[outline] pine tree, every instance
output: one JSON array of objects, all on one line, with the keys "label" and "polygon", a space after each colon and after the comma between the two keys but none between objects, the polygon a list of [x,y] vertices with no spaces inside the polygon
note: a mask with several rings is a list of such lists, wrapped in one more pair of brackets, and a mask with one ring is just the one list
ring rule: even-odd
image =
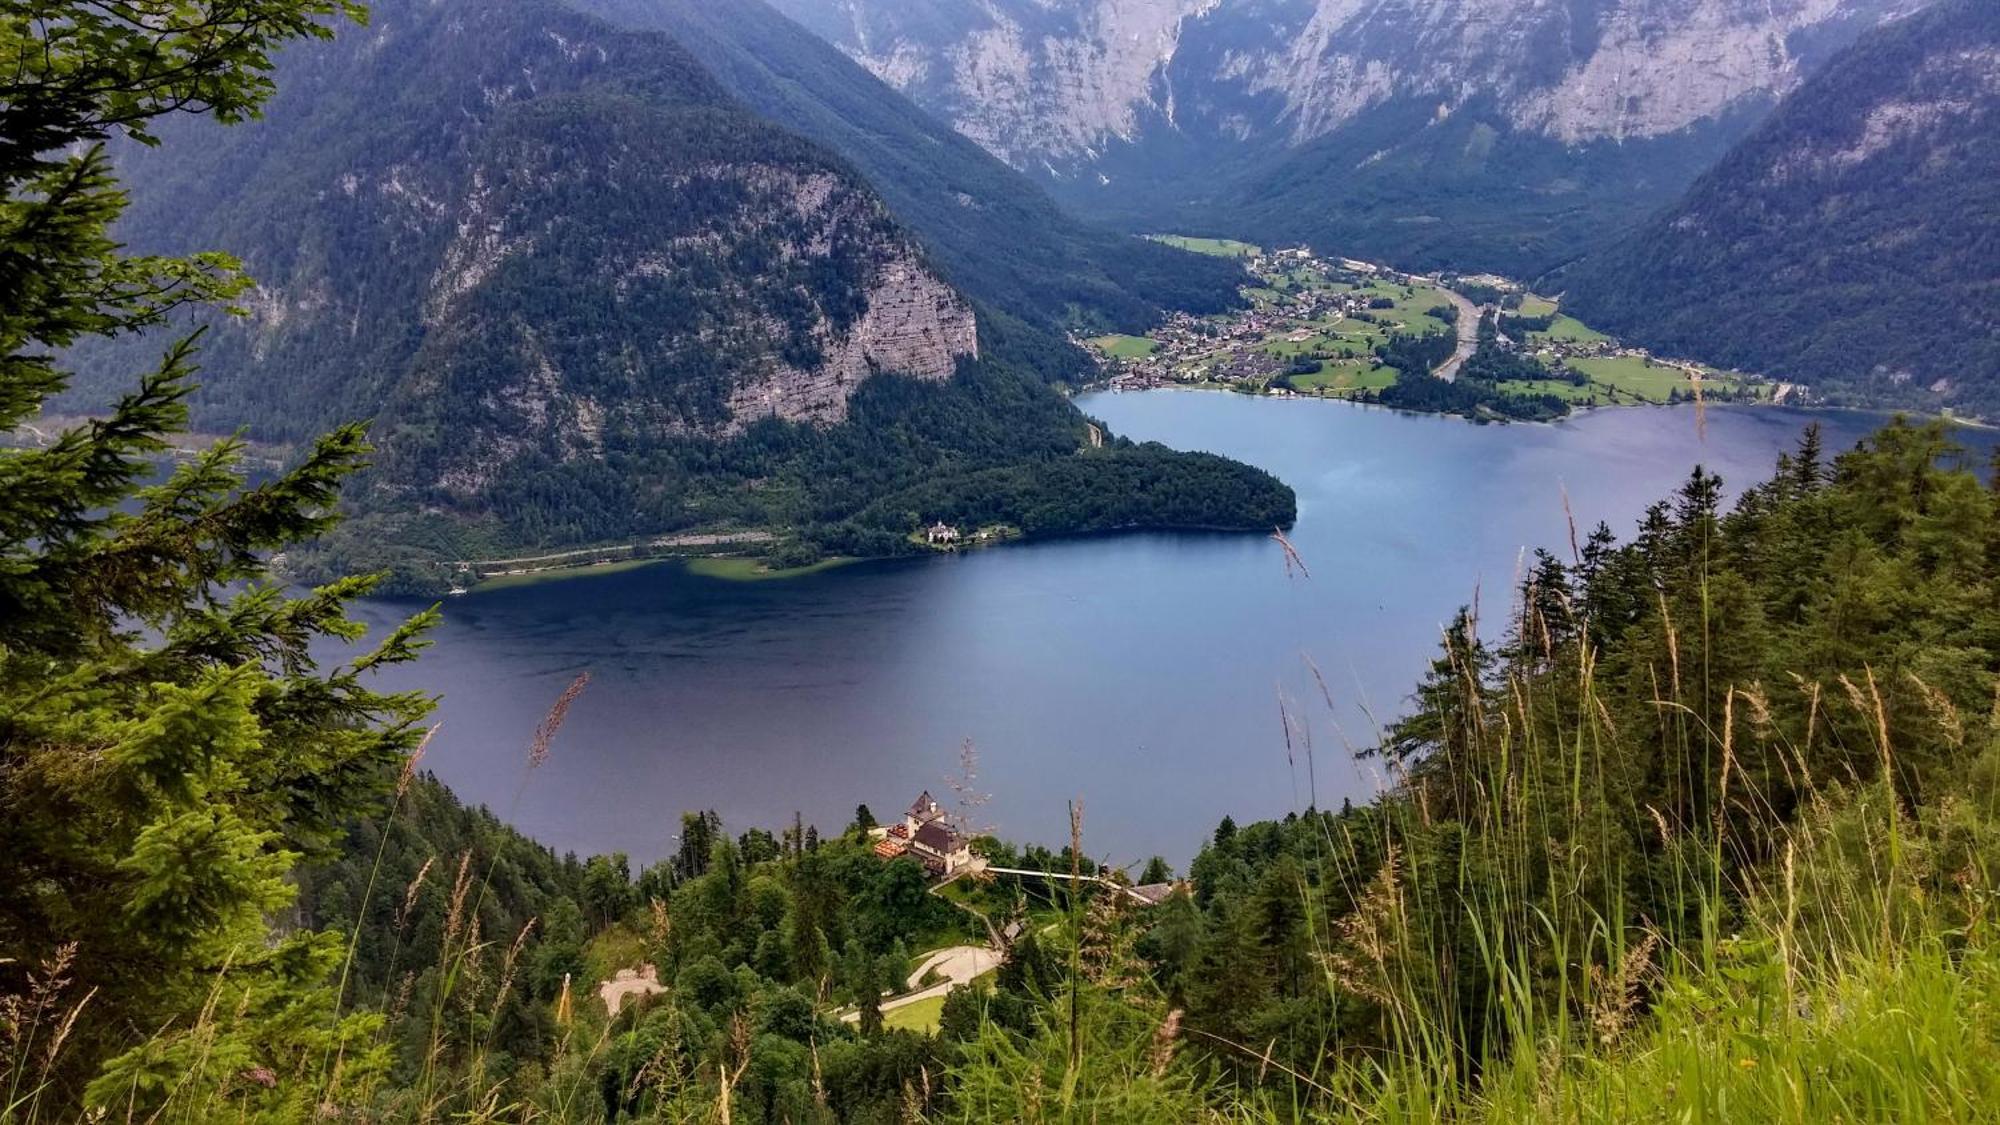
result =
[{"label": "pine tree", "polygon": [[1792,479],[1799,491],[1809,492],[1819,487],[1824,478],[1822,428],[1816,421],[1807,425],[1802,434],[1798,452],[1791,460]]},{"label": "pine tree", "polygon": [[884,1018],[880,1001],[882,988],[878,972],[873,959],[868,959],[856,984],[858,996],[858,1024],[863,1035],[873,1036],[879,1034],[883,1029]]},{"label": "pine tree", "polygon": [[[341,957],[335,936],[273,932],[267,920],[292,899],[288,873],[300,858],[325,854],[346,820],[376,807],[416,744],[426,699],[371,690],[369,672],[413,657],[433,616],[424,613],[345,665],[321,669],[314,650],[363,638],[344,607],[374,585],[363,577],[292,595],[270,574],[270,555],[327,531],[340,485],[369,455],[361,427],[342,427],[313,444],[283,476],[253,487],[244,478],[240,440],[220,441],[152,484],[172,436],[185,428],[196,349],[182,339],[105,416],[59,433],[38,448],[0,450],[0,807],[0,851],[9,866],[0,884],[0,993],[22,992],[28,966],[63,960],[77,1017],[59,1056],[13,1089],[36,1089],[42,1117],[80,1116],[79,1100],[144,1116],[177,1089],[206,1100],[183,1116],[247,1116],[309,1106],[320,1061],[341,1049],[357,1079],[382,1062],[363,1042],[367,1019],[337,1019],[329,974]],[[17,430],[67,383],[55,357],[80,340],[157,328],[180,306],[229,300],[248,285],[233,261],[214,253],[179,259],[123,257],[109,230],[124,206],[101,143],[118,136],[151,145],[153,122],[170,113],[198,113],[231,123],[252,116],[270,91],[270,53],[288,39],[331,34],[325,19],[361,10],[340,0],[276,0],[141,7],[7,0],[0,41],[10,62],[0,101],[0,430]]]}]

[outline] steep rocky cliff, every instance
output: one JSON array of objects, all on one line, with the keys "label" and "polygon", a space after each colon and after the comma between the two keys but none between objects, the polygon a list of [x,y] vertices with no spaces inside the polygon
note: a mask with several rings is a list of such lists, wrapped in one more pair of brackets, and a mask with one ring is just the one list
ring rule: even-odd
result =
[{"label": "steep rocky cliff", "polygon": [[689,49],[733,96],[760,115],[839,154],[861,173],[916,236],[953,286],[993,311],[1025,322],[1058,340],[1071,327],[1140,332],[1159,322],[1167,308],[1207,313],[1235,304],[1243,272],[1232,262],[1193,255],[1077,219],[1059,208],[1041,185],[921,109],[827,43],[758,0],[572,0],[577,6],[625,27],[666,32]]},{"label": "steep rocky cliff", "polygon": [[[941,279],[879,201],[839,160],[745,113],[670,39],[626,32],[554,5],[517,4],[495,11],[448,3],[378,5],[371,25],[285,59],[286,91],[263,123],[198,139],[223,148],[221,178],[185,144],[174,167],[139,152],[126,161],[140,197],[128,228],[139,242],[175,248],[217,244],[239,253],[258,282],[242,317],[211,326],[197,421],[217,428],[249,423],[261,437],[294,439],[346,416],[381,416],[389,487],[413,491],[441,485],[454,501],[475,505],[502,465],[529,452],[563,462],[669,437],[734,435],[761,417],[830,424],[846,417],[848,399],[877,372],[942,381],[980,350],[972,306]],[[91,369],[113,379],[129,352],[96,355]]]},{"label": "steep rocky cliff", "polygon": [[1669,352],[1766,372],[1813,385],[1836,396],[1947,407],[2000,418],[2000,9],[1988,0],[1945,0],[1921,14],[1874,32],[1829,63],[1679,202],[1612,249],[1568,272],[1569,306],[1597,323]]},{"label": "steep rocky cliff", "polygon": [[[1378,243],[1428,264],[1449,258],[1518,268],[1550,265],[1601,231],[1600,210],[1629,218],[1674,194],[1817,64],[1863,29],[1922,7],[1919,0],[1246,0],[780,0],[785,10],[1013,164],[1043,172],[1066,201],[1138,225],[1193,221],[1271,235],[1352,239],[1385,222],[1407,229]],[[1326,230],[1296,213],[1332,208],[1366,220]],[[1424,229],[1442,224],[1474,228],[1460,237]]]}]

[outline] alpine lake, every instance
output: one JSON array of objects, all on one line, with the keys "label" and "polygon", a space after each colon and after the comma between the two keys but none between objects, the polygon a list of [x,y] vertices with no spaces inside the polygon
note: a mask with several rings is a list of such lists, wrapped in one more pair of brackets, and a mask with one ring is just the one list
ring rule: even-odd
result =
[{"label": "alpine lake", "polygon": [[[1527,554],[1539,546],[1562,556],[1601,519],[1626,538],[1646,506],[1675,490],[1697,463],[1721,474],[1731,494],[1764,478],[1810,420],[1822,422],[1828,452],[1847,449],[1886,420],[1878,415],[1765,407],[1675,407],[1596,409],[1550,425],[1487,425],[1328,401],[1162,390],[1084,395],[1078,405],[1123,436],[1228,455],[1270,470],[1297,490],[1300,518],[1288,534],[1303,572],[1274,539],[1259,534],[1133,534],[1013,543],[992,549],[845,565],[763,582],[703,576],[674,560],[453,597],[424,659],[383,676],[386,685],[440,693],[439,729],[423,763],[468,802],[481,804],[559,851],[628,853],[637,865],[674,851],[683,810],[716,809],[731,832],[790,824],[795,813],[833,833],[864,803],[885,820],[927,788],[950,806],[967,740],[977,749],[976,822],[1013,840],[1058,846],[1068,839],[1068,802],[1082,801],[1085,852],[1122,866],[1159,853],[1182,867],[1225,814],[1244,821],[1369,797],[1385,780],[1355,754],[1401,711],[1456,607],[1480,600],[1487,633],[1499,628]],[[526,770],[527,747],[544,712],[576,674],[593,677],[539,769]],[[374,626],[409,614],[412,604],[373,600],[358,610]],[[1967,429],[1958,438],[1984,464],[1996,435]]]}]

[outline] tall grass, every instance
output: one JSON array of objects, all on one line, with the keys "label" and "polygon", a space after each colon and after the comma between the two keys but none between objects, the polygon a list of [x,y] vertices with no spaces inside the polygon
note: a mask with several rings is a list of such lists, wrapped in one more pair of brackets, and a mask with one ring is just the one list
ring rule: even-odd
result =
[{"label": "tall grass", "polygon": [[[1925,687],[1935,722],[1970,768],[1931,804],[1911,809],[1898,789],[1897,746],[1876,673],[1794,685],[1807,700],[1809,742],[1832,707],[1869,736],[1874,777],[1813,781],[1810,747],[1789,742],[1759,685],[1708,687],[1706,666],[1682,667],[1685,647],[1668,617],[1654,710],[1675,800],[1665,809],[1637,803],[1588,643],[1572,647],[1570,668],[1510,672],[1494,697],[1470,667],[1459,676],[1461,725],[1434,760],[1379,803],[1379,818],[1316,818],[1322,883],[1297,887],[1329,1008],[1371,1011],[1376,1049],[1351,1047],[1329,1029],[1313,1074],[1274,1068],[1269,1049],[1184,1030],[1229,1066],[1183,1070],[1188,1087],[1146,1078],[1146,1024],[1105,1005],[1112,994],[1158,1023],[1158,996],[1123,985],[1107,990],[1080,973],[1064,1003],[1101,1021],[1092,1029],[1071,1016],[1060,1107],[1109,1111],[1142,1090],[1158,1107],[1192,1096],[1202,1118],[1251,1120],[1816,1122],[2000,1120],[2000,950],[1992,943],[1993,859],[2000,855],[2000,712],[1970,723]],[[1045,1112],[1018,1080],[1011,1098],[989,1071],[1045,1073],[1028,1048],[988,1035],[964,1077],[968,1121],[989,1108],[1028,1119]],[[1751,744],[1805,798],[1793,810],[1742,757]],[[1650,847],[1638,852],[1619,842],[1631,825],[1644,825]],[[1355,826],[1370,825],[1380,838],[1356,839]]]}]

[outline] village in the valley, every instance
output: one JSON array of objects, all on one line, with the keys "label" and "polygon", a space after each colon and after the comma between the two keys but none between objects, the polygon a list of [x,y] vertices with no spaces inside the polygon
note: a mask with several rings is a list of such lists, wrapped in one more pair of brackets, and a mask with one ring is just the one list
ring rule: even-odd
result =
[{"label": "village in the valley", "polygon": [[1099,360],[1104,385],[1114,390],[1188,386],[1261,394],[1371,399],[1404,376],[1378,351],[1394,337],[1457,334],[1457,347],[1425,374],[1449,380],[1473,350],[1480,317],[1496,316],[1498,345],[1535,357],[1552,377],[1500,384],[1505,392],[1553,395],[1574,406],[1655,404],[1691,400],[1699,387],[1710,400],[1785,401],[1798,390],[1742,373],[1656,356],[1596,331],[1563,313],[1558,303],[1501,276],[1410,275],[1356,259],[1322,257],[1303,247],[1269,250],[1230,240],[1164,237],[1184,249],[1239,258],[1257,284],[1245,289],[1246,309],[1202,318],[1179,312],[1145,336],[1104,335],[1081,340]]}]

